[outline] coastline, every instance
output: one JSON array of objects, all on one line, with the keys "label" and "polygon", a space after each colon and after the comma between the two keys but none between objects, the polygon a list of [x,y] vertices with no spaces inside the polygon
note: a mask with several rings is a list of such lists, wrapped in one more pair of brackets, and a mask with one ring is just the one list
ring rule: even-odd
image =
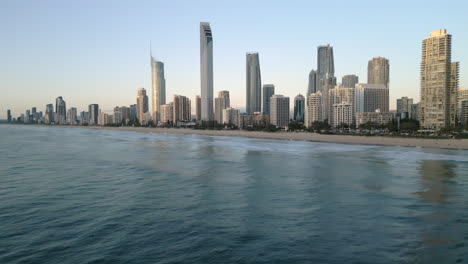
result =
[{"label": "coastline", "polygon": [[438,139],[416,138],[393,137],[371,136],[339,135],[328,135],[305,132],[264,132],[254,131],[232,130],[200,130],[188,129],[166,128],[130,127],[109,127],[87,126],[49,126],[51,127],[74,128],[80,128],[101,130],[128,131],[143,133],[172,134],[200,135],[213,136],[238,137],[275,139],[288,140],[344,144],[367,145],[393,146],[412,147],[449,149],[468,150],[468,139]]}]

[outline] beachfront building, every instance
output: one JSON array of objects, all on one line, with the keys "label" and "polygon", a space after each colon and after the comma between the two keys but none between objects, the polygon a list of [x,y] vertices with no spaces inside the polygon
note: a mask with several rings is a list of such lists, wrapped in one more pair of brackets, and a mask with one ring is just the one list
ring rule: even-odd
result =
[{"label": "beachfront building", "polygon": [[148,112],[148,97],[145,88],[140,88],[138,89],[137,104],[137,118],[138,118],[140,123],[143,124],[142,122],[147,116],[144,115]]},{"label": "beachfront building", "polygon": [[166,103],[166,91],[164,71],[164,63],[153,58],[152,54],[150,54],[150,59],[152,79],[152,116],[155,125],[160,119],[160,106]]},{"label": "beachfront building", "polygon": [[180,95],[174,95],[173,106],[173,122],[175,126],[179,120],[183,122],[187,121],[191,121],[191,103],[190,99],[184,96]]},{"label": "beachfront building", "polygon": [[294,98],[294,109],[293,118],[296,122],[297,121],[303,122],[304,120],[305,102],[305,97],[300,94]]},{"label": "beachfront building", "polygon": [[98,123],[98,119],[99,105],[97,104],[91,104],[88,106],[89,120],[89,125],[97,125]]},{"label": "beachfront building", "polygon": [[[201,95],[201,120],[206,121],[213,121],[214,117],[213,108],[213,37],[210,25],[208,22],[200,22],[200,53]],[[175,115],[174,118],[178,118]]]},{"label": "beachfront building", "polygon": [[397,108],[397,112],[399,115],[401,119],[408,119],[412,117],[411,110],[412,110],[413,100],[412,98],[404,97],[399,98],[401,99],[397,99],[397,104],[396,102]]},{"label": "beachfront building", "polygon": [[195,118],[197,121],[201,121],[201,98],[198,94],[195,98],[195,114],[196,112]]},{"label": "beachfront building", "polygon": [[352,103],[346,102],[341,102],[343,103],[338,103],[333,105],[333,123],[330,124],[334,127],[335,127],[339,126],[345,124],[343,125],[351,126],[352,123],[353,125],[354,117],[354,108]]},{"label": "beachfront building", "polygon": [[256,112],[261,112],[261,99],[262,101],[261,94],[261,76],[259,60],[259,54],[255,52],[256,53],[247,53],[246,56],[246,110],[247,114],[252,114]]},{"label": "beachfront building", "polygon": [[260,127],[264,128],[270,124],[270,115],[268,114],[263,114],[260,112],[255,112],[257,113],[249,114],[242,114],[240,115],[239,126],[242,130],[248,127]]},{"label": "beachfront building", "polygon": [[66,122],[66,103],[63,99],[62,96],[60,96],[56,98],[56,108],[54,118],[55,123],[60,124],[65,124]]},{"label": "beachfront building", "polygon": [[382,112],[389,112],[389,90],[386,85],[382,84],[357,84],[355,90],[355,106],[356,112],[375,112],[378,108]]},{"label": "beachfront building", "polygon": [[312,93],[318,92],[317,91],[317,73],[316,71],[312,69],[309,74],[308,85],[307,94],[306,96]]},{"label": "beachfront building", "polygon": [[460,123],[464,126],[468,125],[468,100],[465,100],[461,102],[460,117]]},{"label": "beachfront building", "polygon": [[[334,66],[334,62],[333,47],[328,44],[326,45],[322,45],[318,46],[317,51],[317,80],[316,91],[320,91],[323,95],[328,92],[324,90],[323,84],[329,84],[329,79],[333,79],[334,77],[335,70]],[[336,77],[335,82],[332,86],[333,88],[336,84]]]},{"label": "beachfront building", "polygon": [[279,128],[286,128],[289,124],[289,111],[290,101],[289,97],[286,97],[282,95],[273,95],[270,99],[270,124],[271,124]]},{"label": "beachfront building", "polygon": [[457,111],[457,118],[460,122],[461,118],[461,114],[462,104],[463,101],[468,100],[468,88],[460,87],[458,90],[458,94]]},{"label": "beachfront building", "polygon": [[452,36],[444,29],[440,29],[431,32],[429,37],[423,39],[422,44],[421,71],[421,82],[420,119],[422,127],[428,129],[439,129],[455,125],[455,110],[457,86],[458,81],[454,81],[453,78],[457,79],[458,73],[458,64],[452,64],[451,59],[451,50]]},{"label": "beachfront building", "polygon": [[272,84],[267,84],[263,85],[263,99],[262,104],[263,110],[263,114],[269,114],[270,112],[270,99],[275,93],[275,86]]},{"label": "beachfront building", "polygon": [[173,122],[174,118],[174,109],[173,102],[170,102],[172,103],[161,105],[160,108],[160,121],[164,123],[169,123]]},{"label": "beachfront building", "polygon": [[216,120],[218,124],[223,124],[223,110],[230,107],[230,102],[229,91],[220,91],[218,92],[218,96],[219,97],[215,98],[215,122]]},{"label": "beachfront building", "polygon": [[307,100],[305,114],[305,121],[304,125],[309,128],[314,122],[319,121],[323,121],[323,106],[322,93],[320,92],[315,92],[317,93],[312,93],[307,96]]},{"label": "beachfront building", "polygon": [[368,122],[376,123],[377,124],[384,125],[389,123],[393,121],[394,114],[389,112],[381,112],[378,110],[374,112],[356,112],[356,125],[357,127],[362,124],[364,124]]},{"label": "beachfront building", "polygon": [[240,123],[240,113],[239,109],[231,108],[230,107],[228,108],[223,109],[223,122],[224,124],[233,125],[237,127],[239,127]]},{"label": "beachfront building", "polygon": [[338,85],[333,89],[328,90],[328,104],[326,104],[330,107],[327,109],[329,118],[328,119],[329,124],[335,124],[336,122],[334,121],[335,113],[334,114],[335,108],[335,104],[346,103],[351,105],[352,114],[351,112],[351,114],[354,119],[355,107],[355,88],[346,88],[341,85]]}]

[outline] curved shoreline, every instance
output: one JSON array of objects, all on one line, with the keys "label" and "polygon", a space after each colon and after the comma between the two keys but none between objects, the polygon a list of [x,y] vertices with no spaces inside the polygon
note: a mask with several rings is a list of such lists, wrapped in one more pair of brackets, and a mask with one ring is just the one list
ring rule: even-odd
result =
[{"label": "curved shoreline", "polygon": [[468,150],[468,139],[437,139],[415,138],[394,137],[372,136],[338,135],[328,135],[305,132],[264,132],[236,130],[200,130],[188,129],[166,128],[129,127],[109,127],[87,126],[57,126],[55,127],[74,128],[101,129],[119,131],[131,131],[143,133],[179,134],[201,135],[214,136],[241,137],[256,138],[275,139],[290,140],[305,141],[329,143],[367,145],[395,146],[451,149]]}]

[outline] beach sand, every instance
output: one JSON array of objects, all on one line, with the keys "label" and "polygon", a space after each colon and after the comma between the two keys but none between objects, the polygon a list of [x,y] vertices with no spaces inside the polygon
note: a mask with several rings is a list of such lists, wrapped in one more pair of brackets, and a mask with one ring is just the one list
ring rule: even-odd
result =
[{"label": "beach sand", "polygon": [[216,136],[260,138],[305,141],[348,144],[376,145],[393,146],[417,147],[432,148],[457,149],[468,149],[468,139],[435,139],[415,138],[393,137],[371,136],[336,135],[326,135],[314,133],[302,132],[264,132],[233,130],[200,130],[188,129],[166,128],[127,127],[119,127],[69,126],[61,126],[66,127],[96,129],[103,129],[119,131],[132,131],[144,133],[180,134]]}]

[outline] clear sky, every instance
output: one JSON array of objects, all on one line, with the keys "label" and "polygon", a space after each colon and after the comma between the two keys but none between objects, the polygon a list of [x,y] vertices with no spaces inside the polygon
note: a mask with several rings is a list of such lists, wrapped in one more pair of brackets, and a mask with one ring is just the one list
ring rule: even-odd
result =
[{"label": "clear sky", "polygon": [[259,51],[262,79],[262,84],[275,83],[276,93],[292,97],[306,93],[309,71],[316,68],[316,51],[318,45],[331,44],[334,48],[336,74],[339,83],[344,74],[357,74],[362,82],[367,82],[367,63],[372,57],[381,56],[390,59],[390,106],[394,110],[396,97],[409,96],[419,102],[419,89],[421,42],[432,30],[444,28],[453,36],[452,61],[460,61],[461,72],[460,76],[461,86],[468,87],[468,0],[451,1],[413,0],[399,1],[294,1],[270,1],[176,0],[155,1],[59,0],[0,0],[0,118],[5,118],[7,109],[11,109],[15,117],[34,106],[43,112],[47,103],[54,103],[57,96],[63,96],[69,107],[76,107],[80,110],[87,109],[88,104],[97,103],[107,112],[115,106],[135,104],[138,87],[144,87],[150,92],[151,83],[150,72],[149,43],[152,42],[153,55],[165,63],[167,102],[171,101],[174,93],[191,97],[193,107],[195,95],[200,94],[199,63],[199,21],[210,21],[214,39],[214,93],[223,90],[230,90],[232,105],[244,108],[245,104],[245,52]]}]

